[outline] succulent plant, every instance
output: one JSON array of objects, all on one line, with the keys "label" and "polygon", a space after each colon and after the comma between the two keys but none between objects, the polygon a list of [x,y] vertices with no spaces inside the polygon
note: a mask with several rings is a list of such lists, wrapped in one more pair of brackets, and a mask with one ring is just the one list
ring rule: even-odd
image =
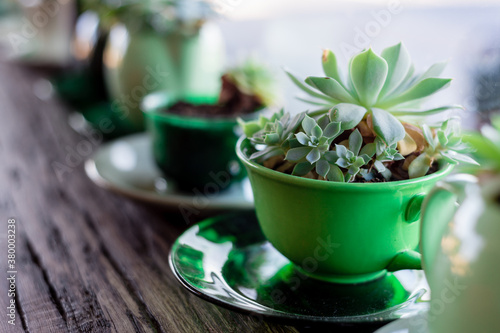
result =
[{"label": "succulent plant", "polygon": [[437,160],[442,159],[449,163],[454,164],[461,162],[473,164],[478,164],[475,160],[464,154],[472,152],[471,147],[463,142],[460,133],[459,119],[455,118],[447,119],[437,130],[434,136],[429,126],[424,123],[423,128],[424,136],[429,146],[409,165],[409,172],[410,178],[420,177],[426,174],[433,163]]},{"label": "succulent plant", "polygon": [[435,65],[422,75],[414,76],[407,52],[402,43],[384,50],[381,58],[370,50],[361,52],[352,59],[349,68],[349,80],[344,83],[340,78],[334,54],[327,50],[323,57],[323,66],[328,78],[309,77],[306,82],[319,91],[312,90],[290,74],[291,79],[311,95],[323,102],[313,102],[323,108],[313,112],[301,112],[293,118],[283,110],[269,118],[262,117],[256,121],[246,123],[240,122],[247,137],[254,145],[255,151],[249,158],[273,169],[298,176],[338,182],[375,181],[388,181],[421,177],[432,171],[439,161],[455,164],[461,162],[476,164],[474,160],[465,154],[471,151],[469,146],[462,142],[458,120],[453,118],[443,122],[441,126],[433,129],[426,125],[421,126],[403,121],[398,117],[412,115],[428,115],[457,107],[448,106],[418,111],[417,104],[424,98],[441,89],[449,83],[450,79],[434,78],[442,70],[443,64]]},{"label": "succulent plant", "polygon": [[464,140],[475,149],[474,153],[474,157],[478,159],[481,163],[481,167],[479,171],[477,170],[474,172],[487,172],[496,174],[500,174],[500,114],[491,118],[491,125],[484,125],[481,129],[480,133],[472,133],[464,137]]},{"label": "succulent plant", "polygon": [[460,107],[456,105],[444,106],[426,110],[419,110],[421,102],[426,98],[449,85],[451,79],[438,78],[447,63],[439,63],[432,66],[425,72],[419,75],[414,75],[414,67],[411,62],[409,54],[403,43],[385,49],[380,56],[374,53],[371,48],[356,55],[351,59],[349,64],[347,80],[342,80],[335,54],[329,50],[324,50],[322,59],[323,69],[327,77],[308,77],[305,81],[310,87],[305,86],[302,82],[289,72],[287,73],[299,87],[315,99],[305,99],[305,101],[318,106],[325,110],[335,107],[336,120],[345,124],[343,129],[353,128],[370,114],[372,118],[374,131],[388,146],[404,139],[406,130],[398,118],[404,116],[425,116]]},{"label": "succulent plant", "polygon": [[263,106],[268,106],[276,104],[278,94],[275,76],[269,68],[262,63],[252,58],[248,58],[242,63],[234,67],[227,70],[225,77],[236,85],[240,91],[248,95],[257,97]]}]

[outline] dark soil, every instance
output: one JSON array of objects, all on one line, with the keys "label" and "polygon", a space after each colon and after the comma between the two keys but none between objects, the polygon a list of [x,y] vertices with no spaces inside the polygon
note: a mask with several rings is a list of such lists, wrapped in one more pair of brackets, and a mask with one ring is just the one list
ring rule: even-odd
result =
[{"label": "dark soil", "polygon": [[165,111],[166,112],[187,116],[194,116],[208,118],[233,117],[240,116],[251,113],[262,107],[262,104],[258,98],[244,93],[239,90],[236,85],[235,85],[224,76],[222,78],[222,87],[218,103],[214,105],[206,104],[195,105],[185,102],[178,102]]}]

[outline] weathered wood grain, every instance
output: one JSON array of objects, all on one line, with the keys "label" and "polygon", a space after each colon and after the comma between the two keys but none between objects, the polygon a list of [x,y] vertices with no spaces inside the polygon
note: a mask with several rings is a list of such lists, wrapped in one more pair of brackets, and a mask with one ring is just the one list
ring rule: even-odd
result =
[{"label": "weathered wood grain", "polygon": [[[276,325],[214,306],[188,293],[175,280],[168,266],[167,257],[171,244],[186,226],[178,216],[161,212],[104,191],[91,183],[84,174],[81,163],[66,173],[62,179],[58,178],[53,167],[54,162],[64,163],[67,152],[87,138],[75,133],[67,124],[67,109],[55,100],[42,101],[32,94],[32,85],[39,77],[29,70],[10,65],[0,64],[0,149],[2,156],[0,167],[0,218],[5,220],[12,215],[18,220],[18,316],[15,331],[5,326],[6,320],[0,319],[0,330],[7,332],[27,331],[36,332],[295,332],[296,328]],[[3,282],[0,287],[0,305],[4,306],[6,299],[4,291],[6,286]]]}]

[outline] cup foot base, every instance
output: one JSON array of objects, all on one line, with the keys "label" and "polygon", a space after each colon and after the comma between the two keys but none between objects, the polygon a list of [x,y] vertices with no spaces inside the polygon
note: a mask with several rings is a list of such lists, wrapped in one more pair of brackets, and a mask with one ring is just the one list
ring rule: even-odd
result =
[{"label": "cup foot base", "polygon": [[316,274],[308,272],[299,267],[296,268],[302,272],[302,273],[312,278],[320,280],[325,282],[341,284],[357,284],[369,282],[381,278],[387,274],[387,270],[382,270],[377,272],[364,274],[348,275],[321,274]]}]

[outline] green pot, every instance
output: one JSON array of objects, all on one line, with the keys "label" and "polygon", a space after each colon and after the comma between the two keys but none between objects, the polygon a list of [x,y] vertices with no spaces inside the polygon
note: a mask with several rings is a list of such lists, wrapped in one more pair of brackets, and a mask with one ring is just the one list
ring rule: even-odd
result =
[{"label": "green pot", "polygon": [[446,166],[434,174],[412,180],[381,183],[369,183],[363,184],[330,182],[303,178],[282,173],[266,168],[248,159],[253,149],[248,139],[241,138],[237,145],[237,154],[245,166],[253,189],[257,217],[264,234],[277,250],[293,262],[308,275],[322,280],[339,283],[357,283],[364,282],[383,276],[388,271],[420,268],[420,254],[415,251],[419,242],[419,224],[420,208],[424,197],[438,181],[442,179],[452,171],[453,166]]},{"label": "green pot", "polygon": [[[166,112],[165,110],[180,99],[171,97],[167,94],[159,92],[147,96],[144,100],[142,106],[145,115],[147,127],[152,139],[153,152],[156,163],[165,176],[175,181],[177,188],[182,191],[201,191],[205,193],[210,193],[228,188],[232,181],[243,179],[246,174],[236,155],[234,148],[239,136],[239,128],[235,117],[227,118],[200,118],[183,116]],[[181,99],[193,104],[214,103],[215,99],[196,96]],[[252,118],[261,112],[257,112],[248,117]]]},{"label": "green pot", "polygon": [[140,109],[140,103],[145,95],[158,91],[167,91],[170,95],[182,97],[194,95],[203,96],[218,96],[221,86],[220,79],[223,69],[225,49],[221,33],[215,24],[208,22],[204,24],[195,32],[173,31],[162,34],[144,26],[127,22],[117,24],[112,27],[104,52],[104,74],[107,88],[110,94],[114,111],[136,128],[140,129],[144,127],[144,119]]},{"label": "green pot", "polygon": [[429,312],[419,325],[427,324],[430,333],[449,332],[459,333],[472,332],[500,332],[499,304],[500,294],[500,267],[499,263],[500,251],[500,176],[493,178],[489,176],[479,181],[471,175],[456,175],[437,185],[425,200],[423,208],[422,243],[423,264],[432,295]]}]

